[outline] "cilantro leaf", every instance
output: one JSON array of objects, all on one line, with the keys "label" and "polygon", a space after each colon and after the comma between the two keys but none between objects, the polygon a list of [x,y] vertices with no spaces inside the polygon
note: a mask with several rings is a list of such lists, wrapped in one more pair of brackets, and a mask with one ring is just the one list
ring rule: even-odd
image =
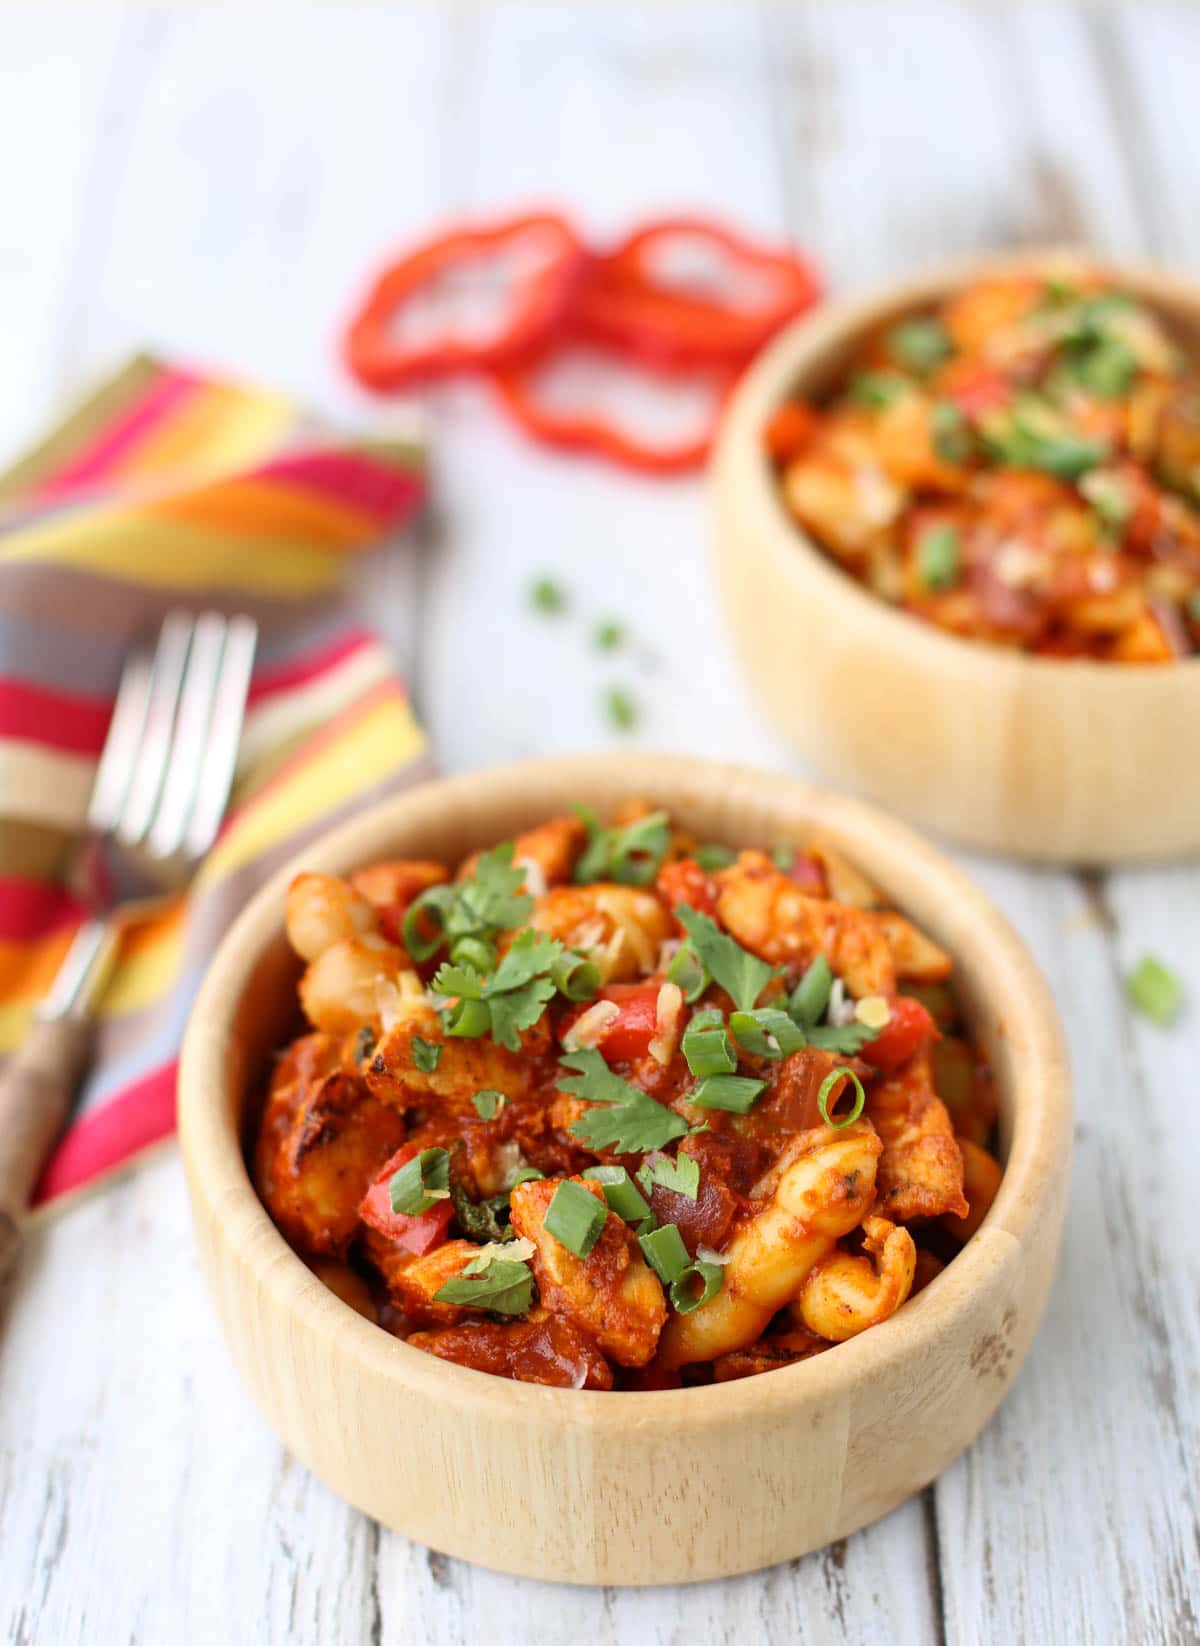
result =
[{"label": "cilantro leaf", "polygon": [[533,909],[533,899],[523,891],[525,875],[523,868],[513,866],[515,843],[508,841],[479,856],[473,875],[458,886],[457,906],[446,922],[449,935],[465,935],[483,930],[505,930],[523,924]]},{"label": "cilantro leaf", "polygon": [[486,1002],[490,1013],[492,1038],[499,1044],[514,1052],[520,1049],[519,1031],[530,1028],[538,1022],[547,1004],[556,991],[553,980],[548,977],[537,977],[521,987],[488,998]]},{"label": "cilantro leaf", "polygon": [[464,1307],[482,1309],[494,1313],[513,1316],[527,1314],[533,1299],[533,1275],[528,1263],[493,1257],[480,1272],[464,1273],[445,1282],[435,1294],[434,1301]]},{"label": "cilantro leaf", "polygon": [[[458,997],[460,1004],[451,1009],[446,1032],[477,1039],[490,1030],[494,1041],[512,1051],[520,1050],[519,1032],[535,1025],[557,988],[549,974],[563,953],[561,942],[528,927],[517,937],[491,977],[486,979],[472,966],[442,964],[433,980],[433,988],[440,993]],[[469,1010],[462,1009],[461,1001],[475,1002]]]},{"label": "cilantro leaf", "polygon": [[613,1073],[597,1050],[588,1048],[563,1056],[562,1064],[578,1072],[576,1076],[559,1080],[560,1089],[595,1105],[569,1128],[571,1135],[595,1150],[612,1147],[619,1154],[641,1153],[658,1148],[688,1132],[687,1122],[653,1098]]},{"label": "cilantro leaf", "polygon": [[563,944],[543,933],[527,927],[515,940],[484,987],[483,998],[519,988],[541,974],[548,973],[563,951]]},{"label": "cilantro leaf", "polygon": [[681,903],[674,910],[675,917],[685,926],[695,952],[714,980],[730,995],[738,1011],[751,1012],[766,984],[775,974],[774,968],[749,952],[721,930],[710,917]]},{"label": "cilantro leaf", "polygon": [[443,962],[432,979],[432,989],[439,994],[465,999],[480,1000],[483,995],[483,978],[473,967]]},{"label": "cilantro leaf", "polygon": [[607,879],[625,885],[647,886],[655,879],[670,846],[668,816],[665,811],[653,812],[621,828],[601,828],[593,812],[584,806],[576,809],[588,829],[589,840],[576,865],[574,876],[576,883],[585,884]]},{"label": "cilantro leaf", "polygon": [[413,1062],[417,1069],[426,1073],[432,1073],[437,1067],[443,1051],[443,1043],[428,1041],[414,1034],[411,1041]]},{"label": "cilantro leaf", "polygon": [[698,1161],[687,1155],[680,1154],[673,1158],[662,1154],[649,1157],[638,1171],[636,1178],[648,1195],[656,1185],[694,1201],[698,1198],[700,1171]]},{"label": "cilantro leaf", "polygon": [[845,1056],[854,1056],[867,1044],[875,1039],[880,1031],[855,1021],[848,1024],[836,1026],[824,1025],[811,1028],[807,1032],[809,1042],[814,1048]]}]

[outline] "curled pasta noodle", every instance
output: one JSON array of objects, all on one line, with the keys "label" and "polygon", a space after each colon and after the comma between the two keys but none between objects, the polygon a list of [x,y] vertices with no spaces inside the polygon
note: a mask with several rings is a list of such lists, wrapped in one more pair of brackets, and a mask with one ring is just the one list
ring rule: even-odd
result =
[{"label": "curled pasta noodle", "polygon": [[906,1301],[913,1284],[917,1251],[909,1231],[881,1217],[868,1217],[864,1224],[866,1256],[835,1250],[819,1261],[808,1275],[790,1309],[794,1321],[831,1342],[841,1342],[887,1319]]},{"label": "curled pasta noodle", "polygon": [[832,1251],[837,1240],[859,1225],[873,1198],[880,1142],[869,1122],[861,1121],[840,1130],[820,1128],[799,1135],[782,1155],[771,1201],[735,1234],[727,1249],[723,1288],[710,1302],[685,1315],[671,1315],[662,1334],[656,1364],[668,1368],[704,1361],[747,1346],[759,1337],[773,1315],[793,1298],[813,1266]]},{"label": "curled pasta noodle", "polygon": [[366,898],[338,877],[315,873],[304,873],[297,876],[289,887],[286,900],[286,929],[289,942],[300,957],[311,962],[340,940],[363,935],[377,930],[378,919],[376,910]]},{"label": "curled pasta noodle", "polygon": [[395,981],[408,962],[403,950],[370,933],[361,937],[345,937],[325,948],[308,966],[299,985],[301,1005],[312,1026],[331,1034],[349,1034],[365,1023],[379,1027],[384,994],[379,985]]}]

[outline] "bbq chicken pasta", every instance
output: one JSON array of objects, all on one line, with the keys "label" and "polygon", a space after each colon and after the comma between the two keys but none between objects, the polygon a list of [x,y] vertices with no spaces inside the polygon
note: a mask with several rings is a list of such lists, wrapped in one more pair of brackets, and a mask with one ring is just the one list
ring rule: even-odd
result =
[{"label": "bbq chicken pasta", "polygon": [[1150,309],[1100,275],[1066,269],[1060,276],[1006,275],[961,288],[930,313],[915,315],[880,332],[865,348],[842,393],[821,409],[794,400],[779,407],[764,433],[791,515],[829,556],[885,600],[949,632],[1053,657],[1159,664],[1200,651],[1200,371]]},{"label": "bbq chicken pasta", "polygon": [[345,879],[302,873],[287,894],[287,936],[306,966],[298,991],[309,1029],[279,1056],[253,1151],[256,1184],[279,1229],[320,1277],[360,1312],[429,1354],[508,1378],[577,1389],[657,1389],[736,1378],[799,1362],[886,1320],[938,1272],[981,1222],[1001,1175],[989,1148],[995,1110],[987,1068],[960,1031],[949,986],[952,961],[828,844],[735,852],[673,828],[667,814],[630,804],[603,827],[589,814],[554,819],[451,869],[434,861],[385,861]]}]

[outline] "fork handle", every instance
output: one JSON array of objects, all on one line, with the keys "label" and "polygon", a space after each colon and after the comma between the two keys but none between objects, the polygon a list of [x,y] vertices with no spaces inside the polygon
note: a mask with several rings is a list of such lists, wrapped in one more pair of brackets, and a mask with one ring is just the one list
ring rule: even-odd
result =
[{"label": "fork handle", "polygon": [[24,1041],[0,1074],[0,1286],[14,1265],[21,1245],[21,1227],[35,1184],[52,1147],[64,1127],[90,1048],[94,1024],[86,1015],[72,1014],[35,1018]]}]

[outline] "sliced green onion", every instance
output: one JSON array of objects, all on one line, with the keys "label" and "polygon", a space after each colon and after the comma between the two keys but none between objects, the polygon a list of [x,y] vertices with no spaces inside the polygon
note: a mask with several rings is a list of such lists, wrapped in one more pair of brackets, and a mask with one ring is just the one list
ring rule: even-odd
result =
[{"label": "sliced green onion", "polygon": [[942,325],[933,318],[919,317],[899,323],[887,335],[887,346],[893,357],[902,365],[919,373],[927,372],[940,364],[953,353],[952,341]]},{"label": "sliced green onion", "polygon": [[441,1014],[445,1034],[454,1037],[479,1038],[487,1032],[491,1024],[491,1014],[486,1002],[463,997]]},{"label": "sliced green onion", "polygon": [[[436,886],[427,889],[411,903],[405,913],[401,930],[404,947],[412,958],[419,963],[426,961],[440,948],[445,940],[445,919],[448,906],[453,902],[454,894],[451,887]],[[427,938],[420,927],[423,921],[435,926],[435,935]]]},{"label": "sliced green onion", "polygon": [[637,723],[638,713],[636,701],[631,693],[623,687],[612,686],[606,689],[602,700],[605,716],[615,729],[624,732],[632,730]]},{"label": "sliced green onion", "polygon": [[682,1036],[681,1047],[691,1073],[699,1080],[707,1076],[732,1073],[737,1068],[737,1057],[726,1030],[721,1012],[715,1008],[709,1008],[693,1014]]},{"label": "sliced green onion", "polygon": [[[721,1291],[724,1281],[724,1266],[698,1259],[670,1284],[670,1301],[678,1314],[687,1314],[707,1303]],[[698,1279],[702,1282],[702,1290],[697,1294],[693,1282]]]},{"label": "sliced green onion", "polygon": [[1125,982],[1127,997],[1133,1005],[1161,1027],[1169,1024],[1181,1007],[1184,991],[1179,978],[1156,958],[1145,954]]},{"label": "sliced green onion", "polygon": [[526,1166],[519,1169],[512,1178],[511,1189],[526,1182],[544,1180],[545,1174],[533,1166]]},{"label": "sliced green onion", "polygon": [[413,1063],[418,1070],[425,1073],[432,1073],[438,1066],[444,1048],[442,1042],[430,1042],[419,1036],[413,1035],[411,1041]]},{"label": "sliced green onion", "polygon": [[788,1007],[789,1012],[805,1030],[810,1029],[822,1019],[827,1009],[834,979],[832,971],[824,955],[820,954],[807,969],[790,996]]},{"label": "sliced green onion", "polygon": [[474,1094],[471,1100],[476,1111],[483,1120],[488,1121],[493,1120],[507,1102],[507,1098],[505,1094],[493,1089],[481,1089]]},{"label": "sliced green onion", "polygon": [[1200,589],[1196,589],[1189,597],[1186,603],[1186,609],[1189,617],[1194,621],[1200,623]]},{"label": "sliced green onion", "polygon": [[[857,1073],[847,1068],[836,1068],[825,1077],[818,1091],[818,1109],[825,1124],[835,1129],[844,1129],[853,1123],[861,1116],[865,1103],[865,1092]],[[828,1105],[832,1094],[844,1079],[853,1083],[856,1093],[855,1102],[851,1110],[843,1116],[831,1118]],[[833,1100],[836,1105],[836,1095]]]},{"label": "sliced green onion", "polygon": [[620,647],[626,637],[623,625],[614,619],[605,619],[598,622],[593,631],[593,642],[597,649],[606,652],[610,652]]},{"label": "sliced green onion", "polygon": [[392,1212],[405,1216],[418,1217],[430,1210],[439,1200],[449,1199],[449,1154],[444,1148],[432,1148],[422,1151],[398,1169],[390,1179],[389,1193]]},{"label": "sliced green onion", "polygon": [[602,1188],[609,1207],[627,1223],[638,1222],[650,1215],[650,1207],[624,1167],[601,1165],[586,1169],[582,1175],[587,1179],[598,1182]]},{"label": "sliced green onion", "polygon": [[960,533],[954,526],[943,524],[929,528],[921,535],[917,547],[918,574],[925,587],[932,590],[944,590],[952,587],[957,583],[960,573]]},{"label": "sliced green onion", "polygon": [[482,974],[490,973],[495,966],[497,955],[496,946],[486,939],[472,935],[454,939],[450,952],[451,962],[456,965],[470,967]]},{"label": "sliced green onion", "polygon": [[660,1227],[657,1217],[651,1211],[648,1216],[640,1221],[637,1226],[637,1233],[639,1237],[650,1233],[656,1230]]},{"label": "sliced green onion", "polygon": [[667,979],[680,988],[686,1003],[693,1004],[703,995],[711,980],[709,973],[699,959],[690,943],[683,943],[672,959],[667,971]]},{"label": "sliced green onion", "polygon": [[600,980],[598,968],[591,959],[575,951],[567,950],[557,958],[551,968],[551,978],[559,992],[571,1001],[582,1001],[592,998],[599,988]]},{"label": "sliced green onion", "polygon": [[849,384],[849,395],[852,400],[872,410],[884,410],[910,391],[910,385],[906,379],[894,372],[878,371],[864,371],[856,374]]},{"label": "sliced green onion", "polygon": [[943,400],[935,403],[931,411],[931,437],[935,453],[945,463],[956,466],[966,463],[972,454],[973,442],[968,423],[960,408],[953,401]]},{"label": "sliced green onion", "polygon": [[664,1284],[668,1286],[688,1269],[691,1260],[678,1229],[674,1224],[666,1224],[647,1233],[638,1235],[639,1245],[647,1262]]},{"label": "sliced green onion", "polygon": [[1074,367],[1076,380],[1086,392],[1105,399],[1117,399],[1127,393],[1137,372],[1137,360],[1132,350],[1122,340],[1110,336],[1101,339],[1082,353]]},{"label": "sliced green onion", "polygon": [[712,873],[736,863],[737,855],[732,849],[719,844],[709,843],[698,846],[694,854],[694,860],[705,873]]},{"label": "sliced green onion", "polygon": [[730,1075],[717,1075],[705,1079],[688,1095],[687,1100],[700,1107],[742,1114],[748,1113],[766,1083],[760,1080]]},{"label": "sliced green onion", "polygon": [[579,1184],[566,1179],[557,1186],[544,1218],[544,1229],[577,1258],[585,1259],[594,1247],[603,1229],[607,1216],[606,1205]]},{"label": "sliced green onion", "polygon": [[655,879],[670,846],[669,820],[666,811],[657,811],[637,819],[614,834],[609,861],[609,872],[612,879],[623,885],[646,885]]},{"label": "sliced green onion", "polygon": [[779,1060],[802,1048],[807,1043],[805,1034],[784,1010],[767,1007],[745,1012],[734,1012],[730,1018],[730,1030],[741,1047],[751,1054],[772,1060]]},{"label": "sliced green onion", "polygon": [[541,615],[558,615],[566,609],[568,603],[565,588],[558,582],[549,576],[544,575],[535,580],[529,591],[529,598],[532,608]]}]

